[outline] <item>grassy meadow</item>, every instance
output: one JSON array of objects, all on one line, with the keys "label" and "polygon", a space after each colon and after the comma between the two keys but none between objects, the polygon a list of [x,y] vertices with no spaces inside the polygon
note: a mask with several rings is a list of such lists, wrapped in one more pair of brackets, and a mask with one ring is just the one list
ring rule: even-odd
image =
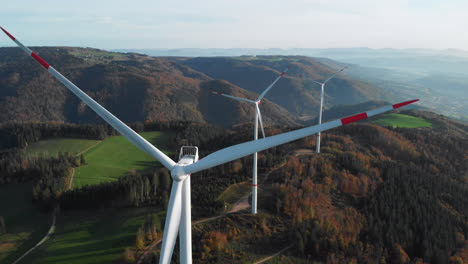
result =
[{"label": "grassy meadow", "polygon": [[0,263],[10,263],[35,244],[46,234],[50,224],[49,220],[49,215],[40,211],[38,207],[32,204],[32,183],[23,183],[21,184],[14,184],[0,185],[0,216],[4,217],[6,233],[0,233]]},{"label": "grassy meadow", "polygon": [[[87,164],[80,167],[75,170],[74,181],[73,187],[96,184],[103,182],[115,180],[124,175],[130,170],[142,171],[152,167],[159,166],[159,163],[153,158],[136,147],[122,136],[109,137],[102,141],[85,139],[63,138],[42,140],[27,147],[25,151],[25,156],[51,156],[56,155],[60,152],[70,152],[74,154],[83,153]],[[150,142],[167,153],[167,149],[170,141],[170,133],[162,132],[144,132],[140,134]]]},{"label": "grassy meadow", "polygon": [[251,191],[252,186],[252,182],[250,181],[245,181],[247,182],[243,182],[235,184],[230,185],[227,189],[218,196],[217,200],[224,202],[226,204],[228,204],[229,208],[240,199]]},{"label": "grassy meadow", "polygon": [[377,125],[390,127],[397,128],[395,127],[404,128],[411,128],[428,127],[432,127],[432,123],[424,119],[407,115],[399,114],[387,114],[385,115],[384,115],[380,118],[372,122],[372,123]]},{"label": "grassy meadow", "polygon": [[116,263],[122,259],[125,248],[135,247],[135,240],[137,232],[144,222],[147,215],[151,213],[158,213],[159,219],[164,220],[164,213],[156,208],[139,208],[135,209],[109,209],[92,211],[77,211],[65,212],[59,215],[56,232],[52,238],[26,258],[23,263],[42,264],[62,263],[73,264],[80,264],[85,263],[89,264]]},{"label": "grassy meadow", "polygon": [[[151,213],[158,213],[164,221],[164,212],[159,208],[139,208],[135,209],[108,209],[100,210],[63,212],[58,215],[55,234],[43,245],[23,260],[22,263],[114,263],[123,257],[124,248],[135,248],[135,237],[138,229],[143,223],[147,215]],[[56,155],[60,152],[69,152],[76,154],[83,152],[87,164],[75,169],[74,187],[114,180],[133,169],[140,171],[159,165],[153,158],[137,148],[122,136],[112,136],[102,141],[81,139],[62,138],[43,140],[28,146],[25,151],[25,156],[51,156]],[[0,264],[12,262],[34,245],[45,235],[50,226],[49,215],[41,212],[32,202],[32,183],[0,185],[0,215],[5,219],[7,233],[0,235]],[[154,132],[143,132],[143,137],[163,150],[167,150],[170,142],[170,133]]]},{"label": "grassy meadow", "polygon": [[[74,180],[74,188],[86,185],[91,185],[109,181],[113,181],[126,174],[129,170],[133,169],[140,171],[153,167],[159,166],[159,163],[153,158],[139,149],[122,136],[115,136],[107,138],[84,154],[85,158],[87,164],[76,169]],[[162,132],[144,132],[140,134],[150,142],[167,153],[167,149],[171,134]]]},{"label": "grassy meadow", "polygon": [[69,152],[75,155],[84,151],[92,147],[100,142],[99,140],[80,139],[72,138],[58,138],[52,139],[42,140],[32,144],[26,148],[25,153],[28,156],[52,156],[56,155],[60,152]]}]

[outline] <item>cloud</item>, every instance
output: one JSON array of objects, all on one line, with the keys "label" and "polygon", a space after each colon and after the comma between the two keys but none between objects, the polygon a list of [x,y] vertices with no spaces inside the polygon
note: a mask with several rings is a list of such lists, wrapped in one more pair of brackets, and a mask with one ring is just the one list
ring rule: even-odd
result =
[{"label": "cloud", "polygon": [[105,24],[112,24],[113,20],[112,17],[108,16],[103,16],[105,17],[98,17],[96,22],[98,23]]},{"label": "cloud", "polygon": [[468,37],[464,31],[468,26],[465,13],[468,8],[468,1],[464,0],[441,1],[437,0],[357,0],[350,1],[336,0],[212,0],[196,1],[174,0],[170,1],[154,0],[139,0],[128,6],[128,0],[100,1],[84,0],[70,3],[56,0],[44,0],[40,6],[31,0],[24,0],[20,2],[9,1],[0,11],[5,26],[13,25],[12,30],[18,29],[33,40],[49,39],[50,43],[70,41],[69,45],[74,45],[75,39],[90,39],[88,45],[93,46],[93,39],[99,39],[99,46],[106,41],[109,46],[124,43],[129,48],[146,46],[144,47],[283,47],[348,47],[355,46],[384,47],[464,48],[468,46]]}]

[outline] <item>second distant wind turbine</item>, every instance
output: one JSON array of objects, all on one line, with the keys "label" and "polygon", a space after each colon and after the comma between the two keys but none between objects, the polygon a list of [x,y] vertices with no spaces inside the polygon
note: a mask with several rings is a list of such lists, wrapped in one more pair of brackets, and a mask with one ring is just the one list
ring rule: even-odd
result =
[{"label": "second distant wind turbine", "polygon": [[[279,80],[279,79],[285,75],[289,68],[287,68],[282,72],[281,72],[277,78],[263,91],[255,101],[247,99],[237,97],[213,91],[211,93],[229,98],[240,101],[245,102],[251,103],[255,105],[255,117],[254,136],[254,140],[258,140],[258,124],[260,120],[261,129],[263,137],[265,138],[264,128],[260,110],[259,105],[261,101],[266,94]],[[252,207],[251,209],[253,214],[257,214],[257,151],[253,155],[253,161],[252,194]]]},{"label": "second distant wind turbine", "polygon": [[[318,124],[320,125],[322,122],[322,115],[324,104],[324,94],[325,84],[333,78],[339,73],[346,69],[348,67],[346,66],[334,73],[328,78],[325,81],[321,82],[315,80],[311,80],[314,82],[321,85],[321,97],[320,104],[319,119]],[[321,134],[319,131],[317,135],[316,152],[319,153],[320,153],[320,146]]]}]

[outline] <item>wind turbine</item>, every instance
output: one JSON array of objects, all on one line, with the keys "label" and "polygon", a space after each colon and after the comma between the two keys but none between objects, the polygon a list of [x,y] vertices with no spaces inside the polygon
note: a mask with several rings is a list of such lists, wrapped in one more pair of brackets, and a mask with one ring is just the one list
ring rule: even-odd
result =
[{"label": "wind turbine", "polygon": [[39,63],[54,77],[85,103],[110,125],[135,145],[162,163],[171,173],[173,180],[164,231],[162,247],[159,264],[170,264],[176,240],[178,233],[180,238],[180,263],[187,264],[192,264],[191,221],[190,174],[217,166],[242,157],[311,135],[323,131],[351,123],[410,104],[419,100],[413,100],[393,105],[390,105],[366,112],[332,121],[319,125],[312,126],[281,134],[228,147],[215,152],[198,161],[198,147],[182,147],[178,163],[175,162],[154,146],[147,141],[109,112],[56,70],[48,63],[38,55],[22,44],[2,27],[0,27],[16,44]]},{"label": "wind turbine", "polygon": [[[283,72],[281,72],[278,76],[259,96],[255,101],[247,99],[237,97],[225,94],[218,92],[212,91],[210,92],[216,95],[220,95],[238,101],[250,103],[255,105],[254,134],[254,140],[258,140],[258,124],[260,120],[261,131],[264,139],[265,135],[264,129],[263,122],[260,110],[259,105],[261,101],[268,91],[278,82],[280,78],[284,76],[289,69],[290,68],[286,68]],[[253,214],[257,214],[257,151],[253,155],[253,166],[252,189],[252,207],[251,209]]]},{"label": "wind turbine", "polygon": [[[320,103],[319,120],[318,124],[320,125],[322,122],[322,116],[324,100],[324,92],[325,84],[333,78],[339,73],[346,69],[349,66],[346,66],[334,73],[328,78],[325,81],[321,82],[315,80],[311,80],[314,82],[321,85],[321,98]],[[316,152],[319,153],[320,153],[320,146],[321,134],[320,131],[317,135]]]}]

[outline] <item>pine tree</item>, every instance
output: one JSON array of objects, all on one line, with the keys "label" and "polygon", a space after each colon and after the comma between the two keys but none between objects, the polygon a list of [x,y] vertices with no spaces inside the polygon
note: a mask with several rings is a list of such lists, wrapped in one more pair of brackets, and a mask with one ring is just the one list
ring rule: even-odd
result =
[{"label": "pine tree", "polygon": [[6,226],[5,221],[3,216],[0,216],[0,234],[5,233],[6,233]]},{"label": "pine tree", "polygon": [[142,249],[144,248],[145,235],[144,234],[143,228],[139,228],[139,229],[136,236],[136,248],[141,250]]},{"label": "pine tree", "polygon": [[87,164],[85,158],[83,154],[81,154],[80,157],[80,165],[82,166]]}]

